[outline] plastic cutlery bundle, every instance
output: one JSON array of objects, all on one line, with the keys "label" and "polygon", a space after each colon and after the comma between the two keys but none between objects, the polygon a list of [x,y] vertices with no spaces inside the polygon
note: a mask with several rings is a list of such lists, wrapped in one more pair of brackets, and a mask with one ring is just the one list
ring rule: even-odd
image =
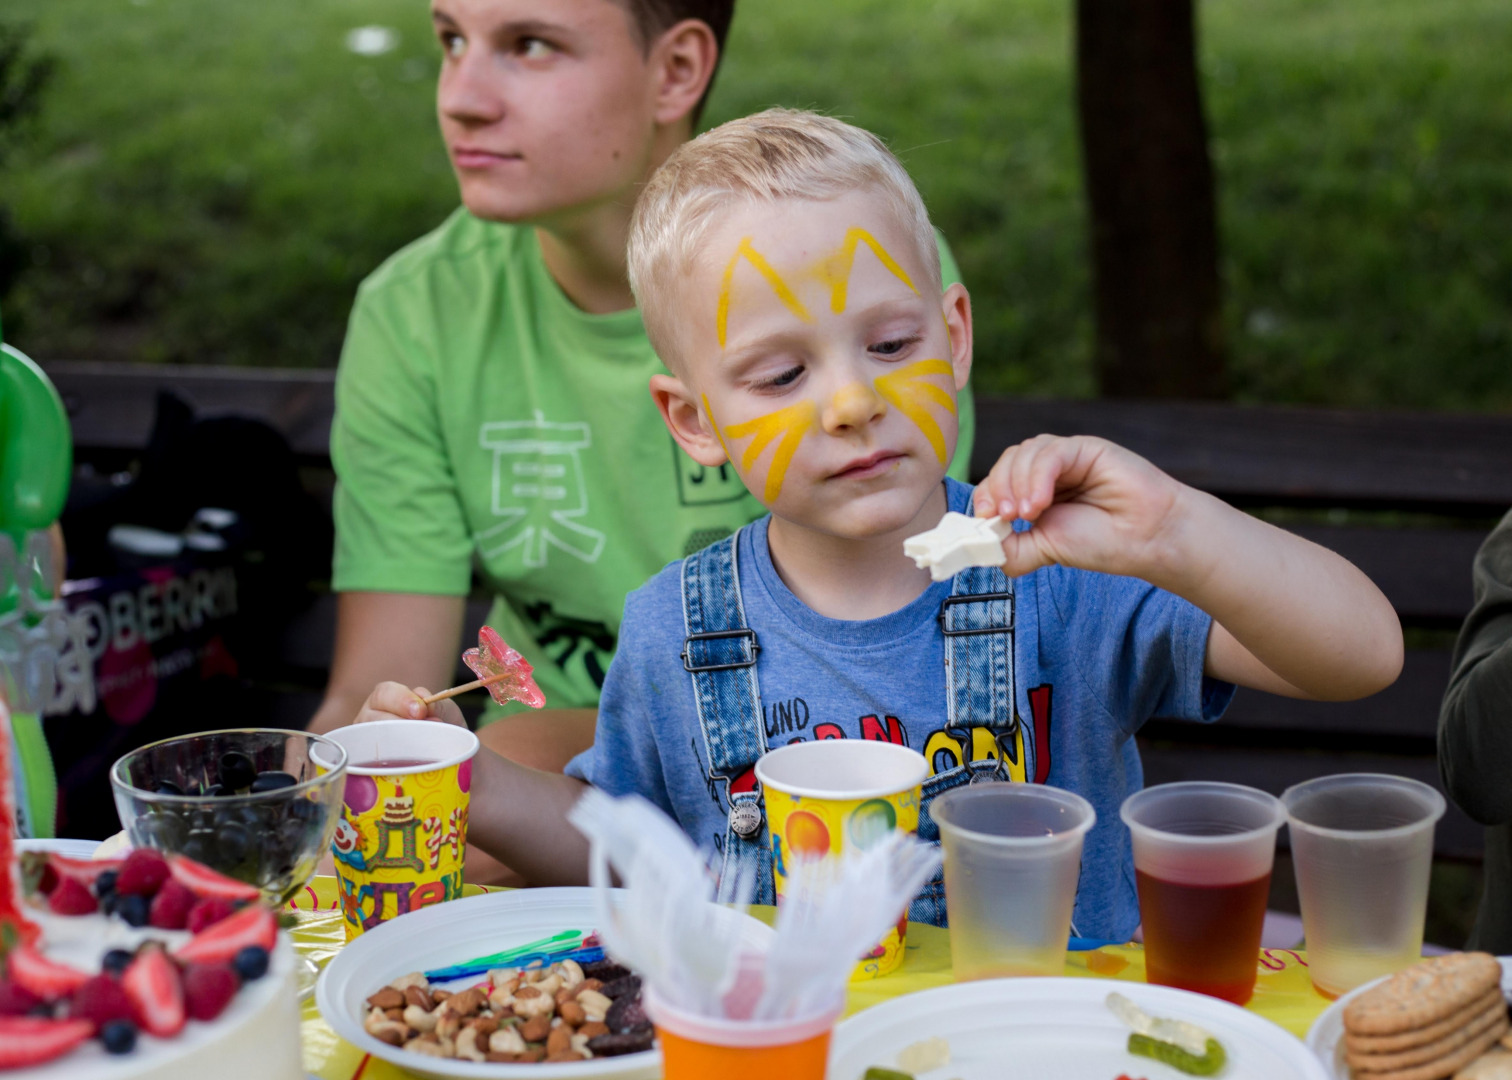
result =
[{"label": "plastic cutlery bundle", "polygon": [[[610,955],[639,972],[663,1001],[692,1013],[731,1019],[773,1020],[810,1015],[840,998],[858,959],[892,926],[940,863],[939,850],[911,836],[893,833],[864,851],[848,852],[843,858],[794,862],[772,936],[765,950],[754,950],[742,937],[739,922],[714,903],[715,883],[706,861],[688,837],[661,811],[638,795],[615,799],[591,788],[569,813],[569,819],[590,841],[589,879],[596,891],[600,939]],[[734,895],[749,899],[754,882],[743,874]],[[623,887],[611,890],[611,869]]]}]

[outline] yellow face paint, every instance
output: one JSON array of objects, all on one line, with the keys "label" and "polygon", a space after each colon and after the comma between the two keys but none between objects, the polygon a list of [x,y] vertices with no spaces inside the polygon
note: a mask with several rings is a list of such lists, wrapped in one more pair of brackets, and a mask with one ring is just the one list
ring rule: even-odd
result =
[{"label": "yellow face paint", "polygon": [[820,261],[817,275],[831,290],[831,311],[836,314],[844,313],[848,300],[848,285],[858,244],[865,243],[887,269],[917,295],[918,291],[905,271],[870,233],[859,227],[853,227],[848,230],[839,250]]},{"label": "yellow face paint", "polygon": [[803,322],[810,323],[815,320],[781,276],[752,245],[750,237],[745,237],[740,242],[723,275],[716,316],[718,341],[721,348],[726,345],[728,316],[735,269],[742,257],[764,278],[777,298]]},{"label": "yellow face paint", "polygon": [[[775,440],[779,440],[767,472],[762,501],[768,504],[774,502],[780,493],[785,474],[802,438],[815,427],[819,411],[814,402],[806,400],[751,420],[725,427],[719,440],[729,456],[725,438],[732,440],[753,436],[741,455],[740,470],[748,473],[767,446]],[[711,413],[710,418],[718,432],[719,428]]]},{"label": "yellow face paint", "polygon": [[947,375],[954,379],[954,370],[950,363],[942,359],[928,359],[911,363],[891,373],[879,376],[874,381],[877,392],[921,429],[930,443],[942,465],[946,463],[948,455],[942,428],[928,409],[929,402],[944,407],[953,415],[957,412],[953,396],[938,384],[928,381],[930,376]]}]

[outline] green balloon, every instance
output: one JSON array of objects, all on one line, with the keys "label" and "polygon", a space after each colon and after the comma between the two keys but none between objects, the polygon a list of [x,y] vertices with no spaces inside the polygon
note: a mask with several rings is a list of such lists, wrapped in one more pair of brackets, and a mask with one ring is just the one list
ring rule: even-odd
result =
[{"label": "green balloon", "polygon": [[881,799],[870,799],[860,804],[849,815],[847,827],[851,840],[859,849],[866,850],[895,830],[897,823],[896,812],[890,803]]},{"label": "green balloon", "polygon": [[0,530],[10,535],[19,550],[23,549],[26,533],[51,527],[62,511],[68,491],[72,466],[72,444],[68,417],[56,389],[39,366],[11,346],[0,344]]}]

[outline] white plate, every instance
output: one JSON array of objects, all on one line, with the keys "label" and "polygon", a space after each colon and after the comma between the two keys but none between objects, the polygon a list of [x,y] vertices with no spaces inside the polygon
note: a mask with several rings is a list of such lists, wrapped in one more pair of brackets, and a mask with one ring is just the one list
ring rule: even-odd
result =
[{"label": "white plate", "polygon": [[[434,1058],[404,1052],[368,1035],[362,1028],[366,998],[394,979],[411,972],[466,962],[476,957],[534,941],[568,929],[594,931],[596,918],[591,888],[537,888],[486,894],[435,905],[385,923],[345,946],[327,965],[316,986],[316,1002],[324,1019],[339,1036],[362,1050],[419,1076],[435,1078],[494,1078],[498,1080],[612,1078],[620,1080],[653,1080],[661,1075],[660,1051],[593,1059],[579,1063],[493,1064]],[[761,948],[773,932],[764,923],[722,908],[745,925],[745,940]],[[448,990],[464,988],[468,982],[447,983]]]},{"label": "white plate", "polygon": [[34,851],[53,852],[66,857],[82,859],[92,859],[100,845],[100,841],[60,838],[48,839],[19,839],[15,841],[16,851],[21,852]]},{"label": "white plate", "polygon": [[972,982],[926,990],[877,1005],[839,1024],[832,1042],[828,1080],[860,1080],[868,1066],[894,1067],[899,1050],[933,1035],[947,1039],[952,1054],[948,1065],[921,1075],[921,1080],[1043,1080],[1112,1080],[1122,1074],[1156,1080],[1192,1080],[1163,1063],[1130,1054],[1126,1049],[1129,1031],[1105,1006],[1106,995],[1115,990],[1156,1016],[1190,1021],[1210,1031],[1224,1046],[1228,1061],[1221,1080],[1326,1080],[1326,1073],[1300,1040],[1273,1023],[1228,1002],[1168,987],[1092,979],[1062,978],[1014,978]]},{"label": "white plate", "polygon": [[[1332,1080],[1350,1080],[1350,1070],[1344,1059],[1341,1047],[1343,1039],[1343,1011],[1348,1002],[1390,976],[1384,976],[1359,987],[1340,997],[1316,1020],[1307,1033],[1306,1044],[1324,1065],[1326,1075]],[[1498,957],[1502,970],[1501,986],[1504,996],[1512,997],[1512,957]]]}]

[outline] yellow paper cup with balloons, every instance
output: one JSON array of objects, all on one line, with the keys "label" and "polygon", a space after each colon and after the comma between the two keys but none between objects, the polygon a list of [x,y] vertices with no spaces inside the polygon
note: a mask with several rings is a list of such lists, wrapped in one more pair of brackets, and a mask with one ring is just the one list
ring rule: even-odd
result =
[{"label": "yellow paper cup with balloons", "polygon": [[[882,741],[834,739],[795,743],[769,752],[757,761],[754,772],[763,789],[772,853],[775,886],[779,904],[785,893],[791,862],[804,858],[837,859],[847,850],[863,850],[894,831],[917,833],[922,785],[930,770],[926,759],[915,750]],[[867,979],[889,974],[902,962],[907,926],[906,910],[896,925],[858,964],[852,979]]]},{"label": "yellow paper cup with balloons", "polygon": [[347,751],[348,763],[343,804],[332,847],[347,941],[387,920],[461,895],[473,757],[480,746],[477,737],[464,727],[432,721],[394,720],[351,725],[326,734]]}]

